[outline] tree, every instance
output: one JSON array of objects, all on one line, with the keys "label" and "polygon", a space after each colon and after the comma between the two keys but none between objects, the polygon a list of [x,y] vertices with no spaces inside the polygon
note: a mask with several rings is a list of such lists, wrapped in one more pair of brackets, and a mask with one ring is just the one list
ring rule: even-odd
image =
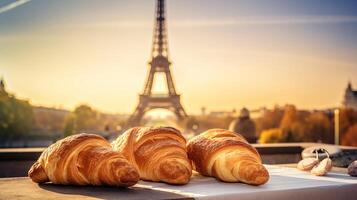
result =
[{"label": "tree", "polygon": [[90,107],[86,105],[79,105],[74,111],[76,127],[77,131],[81,131],[92,130],[96,129],[97,113],[96,111],[95,111]]},{"label": "tree", "polygon": [[345,137],[344,136],[344,134],[346,134],[349,128],[356,123],[357,123],[357,111],[350,108],[344,108],[340,109],[340,116],[339,114],[340,120],[340,128],[341,138]]},{"label": "tree", "polygon": [[293,125],[298,119],[298,112],[295,106],[291,105],[287,105],[284,110],[284,113],[280,126],[283,130],[290,129]]},{"label": "tree", "polygon": [[307,130],[305,134],[304,133],[303,141],[308,142],[316,142],[333,143],[333,135],[331,122],[327,116],[322,112],[314,112],[306,118],[306,122]]},{"label": "tree", "polygon": [[21,100],[17,99],[13,96],[6,93],[1,93],[0,96],[0,137],[2,142],[11,141],[15,139],[19,139],[24,137],[28,135],[31,131],[34,123],[33,111],[31,105],[26,101]]},{"label": "tree", "polygon": [[264,130],[261,134],[259,139],[259,143],[275,143],[286,142],[286,138],[283,133],[281,129],[279,128],[276,128],[272,129]]},{"label": "tree", "polygon": [[342,139],[342,145],[353,146],[357,146],[357,123],[354,124],[354,125],[350,127]]},{"label": "tree", "polygon": [[76,128],[75,125],[76,127],[75,120],[75,115],[72,113],[68,115],[67,116],[65,120],[64,135],[66,137],[71,135],[75,133]]},{"label": "tree", "polygon": [[82,132],[90,132],[97,131],[98,129],[98,113],[91,108],[90,106],[86,105],[81,105],[77,107],[76,107],[74,111],[66,117],[66,121],[64,131],[64,135],[66,136],[71,135],[75,133]]},{"label": "tree", "polygon": [[264,111],[263,115],[255,120],[256,127],[257,131],[257,133],[259,136],[262,132],[263,131],[269,129],[278,128],[280,125],[284,114],[284,110],[280,107],[279,106],[275,106],[273,110],[268,110]]},{"label": "tree", "polygon": [[299,142],[302,140],[303,136],[305,133],[305,128],[303,118],[303,113],[301,113],[297,110],[295,106],[291,105],[286,105],[284,111],[284,115],[281,122],[280,127],[280,128],[285,136],[287,141],[290,142]]}]

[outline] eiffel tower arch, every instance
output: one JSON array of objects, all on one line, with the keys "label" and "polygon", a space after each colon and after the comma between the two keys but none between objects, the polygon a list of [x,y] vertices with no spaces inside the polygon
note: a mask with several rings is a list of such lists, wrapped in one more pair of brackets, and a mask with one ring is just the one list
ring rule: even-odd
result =
[{"label": "eiffel tower arch", "polygon": [[[143,93],[139,97],[139,103],[136,108],[134,112],[131,116],[128,121],[127,126],[132,126],[139,125],[142,118],[147,111],[158,108],[162,108],[170,110],[177,116],[178,120],[186,119],[187,115],[182,105],[180,99],[180,95],[176,91],[172,76],[170,69],[171,64],[169,60],[168,41],[167,34],[166,19],[165,4],[165,0],[157,0],[156,7],[156,14],[155,21],[154,34],[151,55],[151,61],[149,62],[150,68],[146,81]],[[155,75],[159,73],[164,73],[168,90],[166,94],[156,94],[152,92],[155,76]]]}]

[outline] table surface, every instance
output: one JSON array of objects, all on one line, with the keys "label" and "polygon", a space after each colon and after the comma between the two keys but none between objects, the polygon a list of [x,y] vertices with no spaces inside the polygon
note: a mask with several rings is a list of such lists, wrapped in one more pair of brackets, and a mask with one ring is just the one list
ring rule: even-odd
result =
[{"label": "table surface", "polygon": [[327,176],[321,177],[317,177],[290,167],[267,165],[271,177],[267,184],[260,186],[252,186],[240,183],[225,183],[217,181],[213,178],[200,176],[196,172],[193,176],[189,184],[182,186],[176,186],[160,183],[141,181],[133,187],[127,189],[112,187],[86,186],[68,186],[54,185],[50,183],[44,184],[35,184],[28,177],[16,178],[6,178],[0,179],[0,199],[104,199],[222,199],[226,200],[239,198],[240,200],[249,199],[285,199],[289,198],[289,200],[300,199],[308,200],[309,199],[354,199],[357,188],[357,178],[348,176],[343,170],[338,172],[330,172]]}]

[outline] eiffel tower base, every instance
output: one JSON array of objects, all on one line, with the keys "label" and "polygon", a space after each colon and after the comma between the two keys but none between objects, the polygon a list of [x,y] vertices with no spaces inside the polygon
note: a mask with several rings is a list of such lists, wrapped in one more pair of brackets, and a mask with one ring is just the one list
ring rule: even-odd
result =
[{"label": "eiffel tower base", "polygon": [[147,112],[153,109],[161,108],[166,109],[171,111],[176,115],[178,120],[180,121],[184,120],[187,116],[187,115],[182,106],[180,102],[180,95],[174,95],[170,96],[162,95],[150,95],[152,96],[144,95],[140,95],[140,98],[139,103],[134,112],[129,119],[127,125],[129,127],[136,126],[140,125],[141,120],[146,112]]}]

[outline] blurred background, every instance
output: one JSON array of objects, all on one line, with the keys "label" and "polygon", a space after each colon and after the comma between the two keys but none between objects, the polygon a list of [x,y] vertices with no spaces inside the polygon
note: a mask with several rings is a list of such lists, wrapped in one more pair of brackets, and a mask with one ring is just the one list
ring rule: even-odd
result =
[{"label": "blurred background", "polygon": [[[156,73],[149,95],[142,91],[148,84],[150,70],[156,57],[151,55],[155,44],[155,29],[158,25],[155,19],[155,0],[149,0],[63,0],[59,1],[37,0],[0,0],[0,147],[45,147],[63,137],[80,132],[100,134],[109,139],[115,138],[128,128],[136,125],[157,126],[173,126],[181,130],[185,137],[189,138],[211,128],[225,128],[240,133],[253,143],[312,142],[357,146],[357,2],[353,0],[296,0],[195,0],[166,0],[166,31],[164,35],[168,43],[170,70],[176,92],[172,94],[168,91],[170,87],[164,73]],[[148,105],[159,100],[166,101],[171,105],[158,104]],[[176,106],[182,106],[182,115],[175,112]]]}]

